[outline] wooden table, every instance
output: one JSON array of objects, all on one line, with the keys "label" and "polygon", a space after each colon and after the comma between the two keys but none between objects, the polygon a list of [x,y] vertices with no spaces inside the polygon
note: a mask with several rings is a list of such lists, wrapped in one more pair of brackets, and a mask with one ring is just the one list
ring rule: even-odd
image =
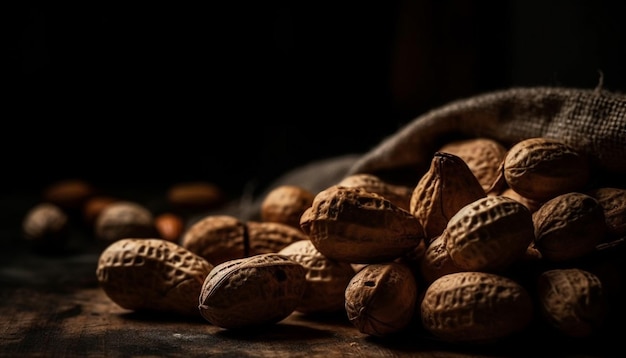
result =
[{"label": "wooden table", "polygon": [[623,328],[609,329],[601,338],[580,340],[555,337],[530,328],[528,332],[496,344],[472,347],[451,345],[440,342],[416,327],[411,327],[404,332],[385,339],[375,338],[359,333],[342,314],[329,317],[309,317],[296,313],[273,326],[261,331],[233,332],[213,326],[203,319],[182,321],[165,317],[140,315],[121,308],[111,301],[98,286],[95,275],[96,263],[99,253],[95,245],[79,233],[74,235],[74,246],[61,255],[45,255],[32,252],[22,241],[17,228],[2,231],[2,238],[5,249],[0,254],[0,316],[2,320],[0,331],[0,356],[5,357],[127,357],[195,357],[199,356],[242,357],[487,357],[567,356],[586,357],[613,356],[622,350]]}]

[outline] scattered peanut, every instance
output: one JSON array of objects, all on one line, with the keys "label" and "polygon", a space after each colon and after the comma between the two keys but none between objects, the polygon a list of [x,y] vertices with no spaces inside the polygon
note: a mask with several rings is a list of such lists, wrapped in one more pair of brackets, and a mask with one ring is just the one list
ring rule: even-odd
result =
[{"label": "scattered peanut", "polygon": [[398,207],[380,195],[368,192],[363,189],[338,186],[334,185],[318,193],[311,207],[304,212],[301,218],[301,227],[319,251],[329,258],[339,261],[353,263],[373,263],[396,259],[404,254],[406,250],[414,248],[423,238],[423,229],[418,220],[407,211]]},{"label": "scattered peanut", "polygon": [[148,238],[136,239],[129,238],[116,241],[109,245],[101,254],[99,258],[96,273],[99,284],[110,299],[123,308],[138,311],[153,311],[188,316],[198,316],[197,301],[204,280],[213,267],[209,262],[176,244],[162,239]]},{"label": "scattered peanut", "polygon": [[375,336],[387,336],[405,329],[413,319],[417,304],[418,289],[416,279],[408,267],[399,263],[391,262],[387,263],[370,264],[362,268],[350,281],[345,291],[345,308],[351,323],[362,333]]},{"label": "scattered peanut", "polygon": [[531,322],[534,310],[530,294],[522,285],[507,277],[496,274],[481,272],[459,272],[442,276],[433,282],[426,290],[420,306],[423,327],[443,341],[455,343],[489,343],[518,333],[525,329]]},{"label": "scattered peanut", "polygon": [[275,253],[251,256],[246,258],[227,261],[216,266],[205,279],[199,299],[198,307],[202,316],[210,323],[221,328],[233,329],[272,324],[279,322],[289,316],[301,302],[307,285],[305,267],[285,256]]}]

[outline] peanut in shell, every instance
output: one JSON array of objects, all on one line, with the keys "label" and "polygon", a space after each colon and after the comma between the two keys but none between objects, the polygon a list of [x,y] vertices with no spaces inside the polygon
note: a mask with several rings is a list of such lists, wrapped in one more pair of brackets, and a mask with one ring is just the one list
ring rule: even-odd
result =
[{"label": "peanut in shell", "polygon": [[540,311],[543,318],[548,324],[562,334],[573,337],[587,337],[597,333],[604,325],[608,309],[604,286],[597,275],[579,268],[564,268],[562,269],[553,269],[542,272],[537,280],[537,292]]},{"label": "peanut in shell", "polygon": [[201,292],[197,299],[199,312],[208,322],[216,326],[227,329],[237,329],[274,324],[288,317],[300,303],[306,288],[306,271],[303,266],[283,255],[276,253],[268,253],[224,262],[214,267],[204,281]]},{"label": "peanut in shell", "polygon": [[166,240],[154,238],[127,238],[113,242],[100,255],[96,272],[97,279],[106,294],[113,302],[126,309],[138,311],[150,311],[187,316],[198,316],[197,305],[197,299],[205,278],[214,266],[202,258],[177,244]]},{"label": "peanut in shell", "polygon": [[414,275],[408,266],[395,262],[366,265],[351,279],[345,291],[345,308],[350,322],[362,333],[370,335],[383,337],[400,331],[407,327],[412,320],[417,306],[418,287]]},{"label": "peanut in shell", "polygon": [[377,194],[368,192],[361,188],[346,187],[334,185],[318,193],[311,207],[303,213],[300,224],[302,229],[320,252],[327,257],[339,261],[353,263],[373,263],[393,260],[401,256],[408,250],[417,246],[423,238],[423,229],[417,218],[407,211],[398,207],[387,199]]},{"label": "peanut in shell", "polygon": [[470,272],[466,271],[444,275],[434,281],[426,290],[420,305],[420,310],[423,327],[435,336],[445,342],[456,343],[474,343],[478,344],[491,343],[511,336],[524,330],[531,323],[534,308],[530,294],[523,286],[508,277],[497,274],[481,272]]},{"label": "peanut in shell", "polygon": [[531,213],[524,205],[512,199],[502,196],[489,196],[477,200],[467,205],[451,218],[442,236],[448,253],[454,265],[466,271],[487,271],[496,272],[504,270],[524,255],[528,247],[534,241],[534,227]]},{"label": "peanut in shell", "polygon": [[552,261],[559,262],[578,258],[592,253],[598,244],[604,241],[604,236],[606,232],[606,226],[603,209],[597,200],[589,195],[577,192],[570,192],[556,197],[543,204],[532,216],[535,230],[535,239],[534,246],[540,251],[543,258]]},{"label": "peanut in shell", "polygon": [[509,187],[524,197],[541,202],[548,200],[558,195],[569,192],[582,190],[589,180],[590,174],[590,166],[587,156],[577,151],[571,146],[560,140],[542,137],[524,139],[510,148],[503,162],[502,169],[503,177]]},{"label": "peanut in shell", "polygon": [[429,243],[442,233],[451,217],[457,213],[462,207],[478,199],[487,196],[479,182],[465,162],[459,157],[450,153],[437,152],[433,156],[429,170],[422,176],[412,193],[410,204],[410,212],[417,218],[424,229],[424,236]]}]

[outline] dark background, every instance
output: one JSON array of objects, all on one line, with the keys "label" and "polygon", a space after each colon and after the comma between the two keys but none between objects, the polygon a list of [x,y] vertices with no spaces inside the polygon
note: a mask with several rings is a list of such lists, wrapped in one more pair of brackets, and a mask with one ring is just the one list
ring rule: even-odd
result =
[{"label": "dark background", "polygon": [[18,2],[3,13],[8,27],[7,104],[3,111],[2,145],[4,193],[36,190],[57,180],[76,176],[104,186],[154,186],[189,180],[208,180],[220,185],[236,196],[245,187],[259,190],[286,171],[310,161],[369,150],[418,115],[454,99],[514,86],[566,86],[592,88],[601,83],[609,90],[626,91],[626,35],[626,3],[615,1],[422,1],[175,2],[141,3],[77,2],[67,6],[46,2]]}]

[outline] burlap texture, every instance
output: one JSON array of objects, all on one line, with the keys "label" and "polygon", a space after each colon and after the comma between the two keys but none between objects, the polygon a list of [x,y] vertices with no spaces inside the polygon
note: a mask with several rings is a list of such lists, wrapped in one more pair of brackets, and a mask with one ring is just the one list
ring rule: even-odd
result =
[{"label": "burlap texture", "polygon": [[428,166],[435,150],[445,142],[458,137],[472,138],[483,137],[495,139],[507,146],[531,137],[548,137],[562,140],[590,157],[594,168],[607,175],[626,175],[626,95],[607,91],[599,88],[593,90],[568,88],[536,87],[532,88],[515,88],[483,94],[449,103],[416,118],[396,133],[387,138],[369,152],[364,155],[349,169],[348,174],[359,173],[370,173],[410,182],[411,175],[420,175]]},{"label": "burlap texture", "polygon": [[[316,192],[336,183],[345,176],[358,173],[371,173],[396,184],[415,185],[427,170],[436,148],[453,139],[483,137],[492,138],[509,147],[520,140],[535,137],[547,137],[560,139],[589,156],[593,167],[594,181],[599,184],[626,187],[626,101],[626,95],[607,91],[600,88],[586,89],[551,87],[534,87],[529,88],[514,88],[482,94],[452,102],[417,117],[369,151],[361,155],[348,155],[312,163],[289,172],[277,180],[259,197],[245,205],[244,219],[258,218],[260,204],[266,192],[281,184],[295,184]],[[376,122],[370,124],[375,131]]]}]

